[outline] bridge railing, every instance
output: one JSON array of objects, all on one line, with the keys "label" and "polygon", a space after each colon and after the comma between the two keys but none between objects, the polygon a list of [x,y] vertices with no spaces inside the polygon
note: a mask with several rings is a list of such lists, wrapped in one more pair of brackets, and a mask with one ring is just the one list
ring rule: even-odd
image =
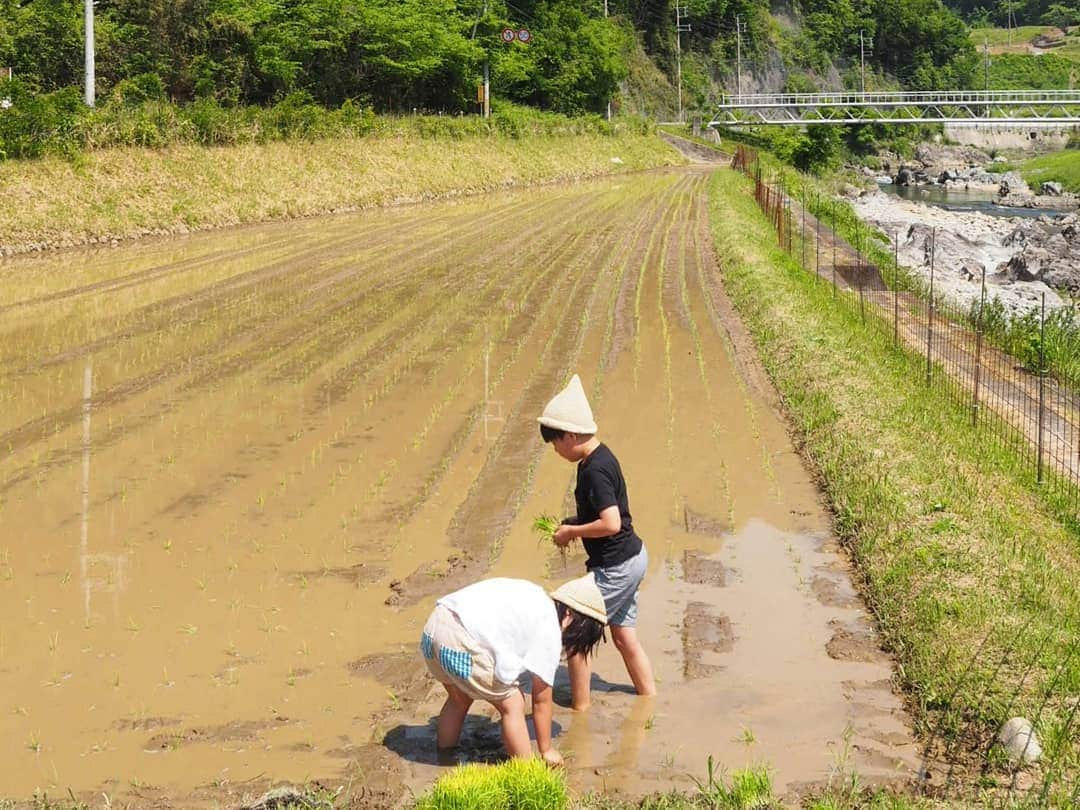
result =
[{"label": "bridge railing", "polygon": [[782,107],[892,107],[959,104],[970,105],[1041,105],[1080,104],[1080,90],[1021,90],[1017,91],[926,91],[904,92],[845,92],[754,94],[741,94],[725,95],[718,106],[722,109],[760,109]]}]

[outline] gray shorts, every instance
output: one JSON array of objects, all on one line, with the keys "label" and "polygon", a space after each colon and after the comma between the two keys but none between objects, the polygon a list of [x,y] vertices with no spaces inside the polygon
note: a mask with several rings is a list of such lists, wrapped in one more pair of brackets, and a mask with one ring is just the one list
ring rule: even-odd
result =
[{"label": "gray shorts", "polygon": [[648,561],[647,551],[644,545],[636,556],[616,565],[592,569],[596,583],[604,599],[609,625],[632,627],[636,626],[639,587],[647,571]]}]

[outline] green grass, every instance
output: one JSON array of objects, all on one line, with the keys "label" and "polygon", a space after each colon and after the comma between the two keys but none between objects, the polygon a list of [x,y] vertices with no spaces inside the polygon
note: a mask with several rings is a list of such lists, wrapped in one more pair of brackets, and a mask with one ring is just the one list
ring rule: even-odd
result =
[{"label": "green grass", "polygon": [[[1006,53],[992,56],[988,79],[990,90],[1065,90],[1074,88],[1080,75],[1080,53],[1058,49],[1050,53],[1039,55]],[[977,77],[978,89],[983,89],[983,75],[981,71]]]},{"label": "green grass", "polygon": [[471,764],[458,767],[439,779],[430,791],[416,802],[415,810],[561,810],[569,805],[569,798],[563,773],[549,769],[541,759],[515,759],[496,765]]},{"label": "green grass", "polygon": [[1051,181],[1059,182],[1066,190],[1080,194],[1080,149],[1067,149],[1063,151],[1035,157],[1010,167],[1020,172],[1032,188],[1037,191],[1042,182]]},{"label": "green grass", "polygon": [[832,301],[832,293],[775,246],[775,237],[753,201],[749,180],[729,171],[718,171],[711,182],[713,231],[727,289],[748,325],[822,481],[834,511],[836,531],[851,552],[887,644],[896,655],[921,739],[941,758],[960,764],[972,795],[1009,779],[999,759],[986,756],[997,727],[1011,715],[1032,717],[1048,752],[1043,767],[1034,773],[1037,793],[1054,806],[1069,806],[1079,764],[1080,723],[1070,702],[1080,691],[1080,659],[1074,646],[1080,630],[1077,584],[1080,580],[1080,537],[1065,525],[1062,511],[1035,485],[1032,473],[1017,456],[969,427],[970,415],[939,389],[926,389],[921,361],[894,349],[887,338]]},{"label": "green grass", "polygon": [[[973,28],[970,32],[971,39],[976,48],[980,50],[986,41],[992,49],[1010,48],[1010,35],[1007,28]],[[1027,52],[1028,45],[1033,38],[1041,34],[1054,30],[1051,26],[1039,25],[1041,26],[1027,26],[1013,27],[1011,34],[1011,48],[1019,52]]]}]

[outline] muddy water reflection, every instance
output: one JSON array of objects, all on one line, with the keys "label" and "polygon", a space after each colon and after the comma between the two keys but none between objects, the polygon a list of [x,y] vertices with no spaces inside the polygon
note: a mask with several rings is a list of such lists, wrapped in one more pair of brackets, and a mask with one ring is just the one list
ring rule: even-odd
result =
[{"label": "muddy water reflection", "polygon": [[[654,566],[645,591],[647,643],[658,659],[682,662],[685,595],[665,601],[687,551],[699,551],[692,583],[703,616],[729,614],[738,654],[754,617],[719,608],[722,584],[707,560],[761,519],[785,537],[824,532],[828,524],[783,427],[733,350],[705,222],[705,173],[675,171],[469,200],[7,263],[0,270],[0,725],[6,796],[72,789],[144,804],[165,797],[181,807],[225,803],[277,780],[346,779],[363,769],[367,793],[390,804],[406,784],[425,785],[438,768],[426,752],[438,696],[412,648],[435,595],[489,572],[556,581],[577,573],[580,564],[539,549],[529,526],[535,513],[566,510],[574,471],[540,444],[532,417],[574,369],[589,382],[597,417],[627,470],[637,524],[649,543]],[[622,773],[653,759],[664,728],[694,727],[725,712],[725,652],[701,652],[699,679],[670,671],[655,708],[631,698],[608,649],[598,670],[607,683],[592,717],[557,717],[580,758],[603,773]],[[712,743],[701,736],[676,765],[644,769],[659,787],[700,766]],[[821,751],[836,734],[816,716],[799,725],[798,744]],[[817,778],[820,764],[778,749],[791,780]],[[490,720],[477,717],[477,752],[491,756]],[[804,611],[802,601],[777,598],[774,603]],[[831,697],[843,704],[843,689],[830,681]]]}]

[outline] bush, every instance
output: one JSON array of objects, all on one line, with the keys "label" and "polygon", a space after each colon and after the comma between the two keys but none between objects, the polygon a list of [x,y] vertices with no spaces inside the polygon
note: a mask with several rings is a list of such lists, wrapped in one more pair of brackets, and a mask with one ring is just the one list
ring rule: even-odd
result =
[{"label": "bush", "polygon": [[40,157],[46,154],[75,155],[81,147],[79,135],[79,121],[86,113],[78,88],[72,87],[44,94],[35,94],[22,82],[15,80],[0,82],[0,98],[10,100],[10,107],[0,110],[0,156],[7,159]]},{"label": "bush", "polygon": [[515,759],[493,766],[474,764],[460,766],[439,779],[430,791],[417,801],[415,810],[562,810],[568,806],[567,788],[563,774],[549,769],[543,761],[535,759]]}]

